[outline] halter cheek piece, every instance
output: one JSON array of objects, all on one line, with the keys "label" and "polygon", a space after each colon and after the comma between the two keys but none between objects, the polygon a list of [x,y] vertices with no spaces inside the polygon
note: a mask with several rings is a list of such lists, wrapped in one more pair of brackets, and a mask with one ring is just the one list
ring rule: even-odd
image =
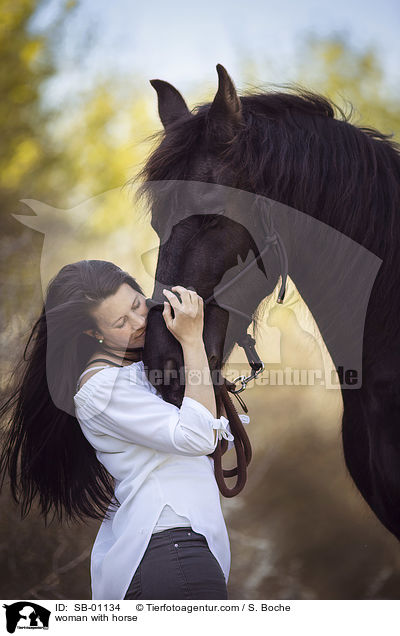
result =
[{"label": "halter cheek piece", "polygon": [[[250,376],[240,376],[234,379],[232,383],[228,383],[228,390],[238,398],[237,394],[244,391],[249,381],[255,378],[263,372],[264,368],[264,364],[259,357],[255,349],[255,341],[247,332],[237,339],[237,344],[244,349],[249,364],[252,370]],[[281,274],[281,284],[276,303],[282,304],[285,296],[288,271],[288,260],[286,250],[282,240],[278,232],[274,231],[270,232],[267,226],[265,215],[261,215],[261,221],[266,234],[265,245],[258,258],[260,258],[271,246],[275,247],[279,261],[279,267]],[[245,268],[223,287],[223,291],[237,281],[238,277],[243,275],[254,263],[253,259]],[[223,308],[235,313],[246,315],[233,308],[217,303]],[[236,388],[236,382],[241,382],[241,388]],[[243,401],[239,400],[243,408],[247,411]],[[212,295],[204,304],[208,303],[213,299]]]}]

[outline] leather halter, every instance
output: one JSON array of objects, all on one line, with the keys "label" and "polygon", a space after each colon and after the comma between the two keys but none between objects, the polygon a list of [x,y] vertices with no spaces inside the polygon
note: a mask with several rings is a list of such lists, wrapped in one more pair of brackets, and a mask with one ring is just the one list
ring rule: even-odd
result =
[{"label": "leather halter", "polygon": [[[240,376],[233,381],[228,390],[233,394],[237,394],[244,391],[249,381],[255,378],[263,372],[264,368],[264,364],[259,357],[255,349],[255,341],[246,331],[241,337],[237,339],[237,344],[244,349],[249,364],[252,370],[250,376]],[[278,256],[281,274],[281,284],[277,299],[277,303],[282,304],[285,296],[288,271],[288,259],[284,244],[278,232],[275,231],[272,225],[272,231],[268,228],[265,215],[261,215],[261,222],[266,235],[265,240],[265,245],[257,258],[261,258],[263,255],[271,246],[275,247]],[[224,291],[234,283],[254,265],[254,258],[230,281],[225,285],[218,292]],[[222,304],[218,302],[219,306],[231,312],[244,314],[233,308]],[[213,295],[204,302],[207,304],[214,299]],[[235,386],[237,382],[241,382],[241,387],[237,389]]]},{"label": "leather halter", "polygon": [[[222,456],[228,448],[228,441],[224,438],[218,440],[215,450],[210,456],[214,458],[214,472],[217,484],[222,495],[229,497],[236,496],[243,489],[247,479],[247,469],[252,457],[252,450],[250,440],[228,393],[232,393],[237,398],[244,410],[248,413],[248,409],[238,394],[244,391],[249,381],[253,379],[263,372],[264,366],[255,349],[255,340],[246,332],[237,340],[237,344],[244,349],[249,364],[252,370],[250,376],[240,376],[230,383],[225,377],[221,386],[221,396],[234,438],[234,444],[237,456],[237,466],[232,469],[222,469]],[[271,246],[275,247],[279,260],[281,275],[281,284],[276,303],[282,304],[285,295],[288,272],[288,261],[286,251],[280,235],[274,230],[270,231],[267,226],[265,216],[261,215],[262,224],[266,234],[265,245],[257,258],[261,257]],[[218,292],[225,290],[237,281],[254,263],[254,259],[245,267]],[[247,317],[244,313],[236,309],[222,304],[211,295],[204,303],[209,304],[214,301],[220,307]],[[225,477],[231,477],[237,475],[236,483],[232,488],[228,487],[225,481]],[[146,303],[149,308],[163,303],[147,298]],[[241,382],[241,388],[236,388],[236,382]]]}]

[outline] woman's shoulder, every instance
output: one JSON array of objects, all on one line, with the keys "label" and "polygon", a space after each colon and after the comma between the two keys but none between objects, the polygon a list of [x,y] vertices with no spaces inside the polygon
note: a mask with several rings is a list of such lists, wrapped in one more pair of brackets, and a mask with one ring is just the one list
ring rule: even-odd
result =
[{"label": "woman's shoulder", "polygon": [[95,353],[91,356],[86,364],[84,369],[77,384],[77,389],[78,391],[94,376],[104,369],[111,368],[117,368],[114,364],[110,364],[113,362],[110,357],[100,353]]},{"label": "woman's shoulder", "polygon": [[111,365],[124,366],[130,364],[127,362],[124,364],[116,361],[116,359],[106,352],[102,351],[95,351],[90,357],[87,362],[85,368],[87,368],[91,365],[96,363],[96,360],[101,360],[102,362],[97,364],[107,364],[108,361]]},{"label": "woman's shoulder", "polygon": [[[121,367],[109,367],[99,370],[76,392],[73,399],[75,407],[76,414],[80,421],[91,419],[100,413],[105,412],[112,403],[114,408],[120,402],[131,400],[137,404],[143,396],[143,392],[156,392],[155,388],[146,380],[144,371],[143,362],[139,362]],[[140,394],[136,391],[139,390]]]},{"label": "woman's shoulder", "polygon": [[74,396],[74,401],[76,398],[80,404],[87,399],[92,393],[98,389],[105,391],[109,385],[111,389],[114,384],[120,370],[120,369],[116,367],[104,365],[104,368],[98,369],[94,369],[85,374],[77,384],[76,388],[76,392]]},{"label": "woman's shoulder", "polygon": [[[94,395],[100,392],[104,395],[111,394],[112,390],[118,385],[125,384],[143,384],[143,361],[119,366],[115,366],[115,363],[111,358],[107,359],[102,357],[100,361],[92,356],[92,360],[86,366],[86,370],[93,369],[85,374],[77,386],[77,390],[74,396],[75,404],[81,405]],[[108,359],[114,364],[107,364]],[[94,369],[97,367],[102,366],[103,368]]]}]

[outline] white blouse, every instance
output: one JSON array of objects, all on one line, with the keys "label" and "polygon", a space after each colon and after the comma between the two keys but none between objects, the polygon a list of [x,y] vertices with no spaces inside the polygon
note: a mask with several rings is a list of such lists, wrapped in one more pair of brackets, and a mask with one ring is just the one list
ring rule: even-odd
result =
[{"label": "white blouse", "polygon": [[[233,447],[233,438],[227,417],[215,418],[205,406],[190,397],[184,397],[180,409],[164,400],[147,378],[142,360],[123,367],[107,367],[91,376],[74,396],[75,412],[83,433],[96,452],[96,456],[115,479],[115,495],[122,505],[114,511],[108,510],[111,519],[102,521],[91,552],[91,580],[93,600],[122,600],[145,551],[162,510],[167,504],[178,514],[189,519],[193,530],[205,536],[210,550],[218,560],[227,583],[230,569],[230,543],[220,504],[220,494],[214,475],[214,460],[207,455],[215,450],[214,429],[218,431],[217,435],[228,440],[228,449]],[[249,423],[248,415],[239,415],[243,423]]]}]

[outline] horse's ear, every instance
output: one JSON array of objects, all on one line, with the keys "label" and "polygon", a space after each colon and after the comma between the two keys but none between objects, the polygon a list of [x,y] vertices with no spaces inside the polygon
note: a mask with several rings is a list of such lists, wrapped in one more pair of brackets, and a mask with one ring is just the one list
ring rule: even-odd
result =
[{"label": "horse's ear", "polygon": [[208,113],[208,119],[211,121],[216,121],[225,128],[228,127],[233,134],[234,128],[242,121],[242,107],[241,102],[238,96],[233,82],[226,70],[220,63],[216,66],[219,82],[218,89]]},{"label": "horse's ear", "polygon": [[152,87],[156,90],[158,98],[158,110],[161,122],[165,128],[183,116],[192,116],[188,108],[184,99],[177,89],[172,85],[165,81],[157,79],[149,80]]}]

